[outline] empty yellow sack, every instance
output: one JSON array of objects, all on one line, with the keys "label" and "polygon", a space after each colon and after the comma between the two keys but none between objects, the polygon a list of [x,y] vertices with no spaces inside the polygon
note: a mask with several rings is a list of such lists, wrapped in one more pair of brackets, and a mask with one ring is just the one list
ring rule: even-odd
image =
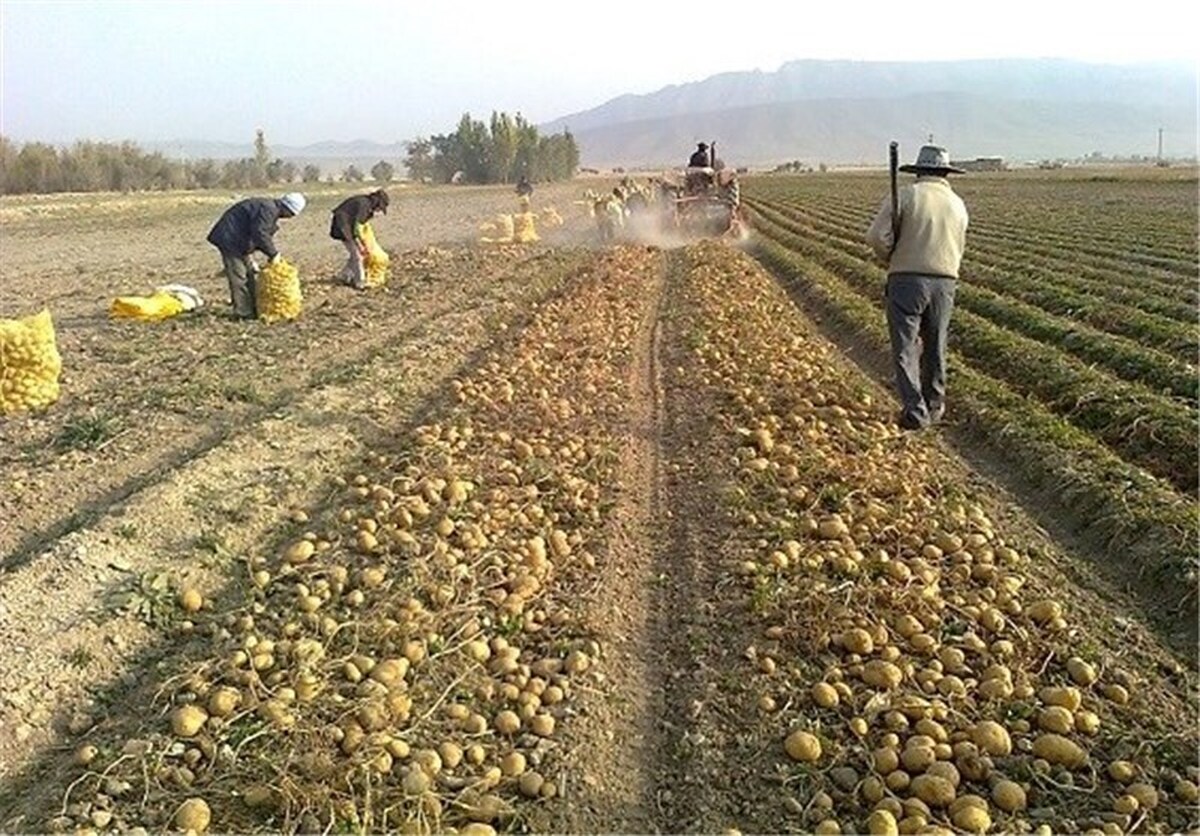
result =
[{"label": "empty yellow sack", "polygon": [[173,294],[162,292],[157,292],[149,296],[127,296],[115,298],[110,305],[110,318],[128,318],[143,321],[157,321],[175,316],[183,312],[184,308],[183,302]]},{"label": "empty yellow sack", "polygon": [[367,252],[364,262],[365,274],[365,283],[367,287],[380,287],[386,284],[388,277],[387,273],[390,262],[387,252],[379,245],[369,221],[358,225],[356,229],[356,235],[366,248]]},{"label": "empty yellow sack", "polygon": [[59,397],[59,377],[62,365],[51,315],[47,309],[37,314],[19,319],[0,319],[0,414],[9,414],[28,409],[42,408],[55,402]]},{"label": "empty yellow sack", "polygon": [[302,308],[302,297],[297,268],[283,258],[269,264],[257,274],[256,285],[256,301],[259,318],[268,323],[284,320],[292,320],[299,316]]}]

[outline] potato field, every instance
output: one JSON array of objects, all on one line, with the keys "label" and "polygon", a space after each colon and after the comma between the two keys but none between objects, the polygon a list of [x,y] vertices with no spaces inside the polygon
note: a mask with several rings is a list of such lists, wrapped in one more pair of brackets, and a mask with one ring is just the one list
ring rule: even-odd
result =
[{"label": "potato field", "polygon": [[[517,206],[510,188],[397,187],[374,232],[392,260],[388,284],[359,294],[332,282],[345,251],[328,237],[328,211],[347,193],[322,186],[276,238],[304,287],[301,316],[272,324],[232,320],[218,256],[203,238],[232,196],[218,193],[0,199],[0,318],[51,310],[63,367],[57,404],[0,421],[0,833],[371,832],[1167,833],[1200,829],[1197,675],[1197,179],[1195,170],[974,174],[954,181],[972,216],[952,327],[947,422],[910,433],[896,427],[882,298],[884,277],[862,238],[888,183],[879,172],[745,178],[749,239],[601,243],[579,197],[605,181],[537,185],[534,213],[553,205],[566,221],[533,244],[481,244],[479,225]],[[176,281],[197,288],[208,305],[157,324],[108,319],[109,300]]]}]

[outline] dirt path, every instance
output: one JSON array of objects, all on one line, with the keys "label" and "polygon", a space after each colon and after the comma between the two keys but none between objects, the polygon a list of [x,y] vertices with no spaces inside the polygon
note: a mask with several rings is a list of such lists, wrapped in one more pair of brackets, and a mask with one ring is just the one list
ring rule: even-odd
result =
[{"label": "dirt path", "polygon": [[644,307],[627,382],[628,402],[622,431],[617,504],[609,538],[603,580],[588,603],[584,621],[590,631],[605,637],[606,680],[604,697],[592,700],[578,725],[578,737],[587,743],[576,748],[574,760],[579,796],[562,806],[562,829],[573,832],[649,833],[665,829],[654,800],[658,789],[656,777],[664,731],[659,719],[663,711],[662,646],[655,581],[658,573],[664,513],[661,474],[663,400],[660,349],[661,313],[663,304],[665,255],[660,254],[644,277]]}]

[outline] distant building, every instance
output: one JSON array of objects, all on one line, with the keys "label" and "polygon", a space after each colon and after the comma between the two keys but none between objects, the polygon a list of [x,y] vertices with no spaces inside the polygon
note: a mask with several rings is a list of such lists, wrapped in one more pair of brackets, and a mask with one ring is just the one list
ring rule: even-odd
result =
[{"label": "distant building", "polygon": [[1002,157],[979,157],[973,160],[951,161],[951,165],[972,172],[997,171],[1002,171],[1008,169]]}]

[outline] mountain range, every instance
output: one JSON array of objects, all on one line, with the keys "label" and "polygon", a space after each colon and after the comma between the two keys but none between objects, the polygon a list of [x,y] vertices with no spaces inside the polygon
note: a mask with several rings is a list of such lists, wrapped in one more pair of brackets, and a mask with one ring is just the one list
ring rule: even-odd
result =
[{"label": "mountain range", "polygon": [[[1072,159],[1095,153],[1111,157],[1156,156],[1159,128],[1163,131],[1163,155],[1194,159],[1197,148],[1197,76],[1195,67],[1173,64],[1108,65],[1057,59],[998,59],[965,61],[895,62],[801,60],[788,63],[773,72],[729,72],[643,94],[626,94],[592,108],[538,125],[543,135],[569,129],[580,145],[582,165],[593,168],[682,166],[697,141],[717,141],[720,156],[735,165],[768,166],[797,159],[810,165],[879,163],[893,138],[911,153],[931,136],[957,159],[999,155],[1013,162],[1058,158]],[[271,146],[271,154],[302,164],[313,162],[332,173],[353,162],[365,170],[382,158],[401,168],[406,145],[357,140],[298,146]],[[174,157],[227,159],[253,155],[252,144],[182,141],[145,143],[145,147]]]},{"label": "mountain range", "polygon": [[1057,59],[998,59],[936,62],[792,61],[774,72],[725,73],[641,95],[624,95],[586,111],[559,118],[539,127],[547,133],[569,128],[580,145],[583,164],[591,167],[681,165],[699,140],[717,140],[720,155],[738,165],[763,165],[794,160],[840,164],[879,161],[892,138],[913,149],[931,136],[959,159],[999,155],[1013,160],[1079,157],[1096,152],[1106,156],[1156,155],[1159,128],[1163,129],[1164,155],[1194,157],[1196,150],[1197,82],[1195,67],[1171,64],[1107,65]]}]

